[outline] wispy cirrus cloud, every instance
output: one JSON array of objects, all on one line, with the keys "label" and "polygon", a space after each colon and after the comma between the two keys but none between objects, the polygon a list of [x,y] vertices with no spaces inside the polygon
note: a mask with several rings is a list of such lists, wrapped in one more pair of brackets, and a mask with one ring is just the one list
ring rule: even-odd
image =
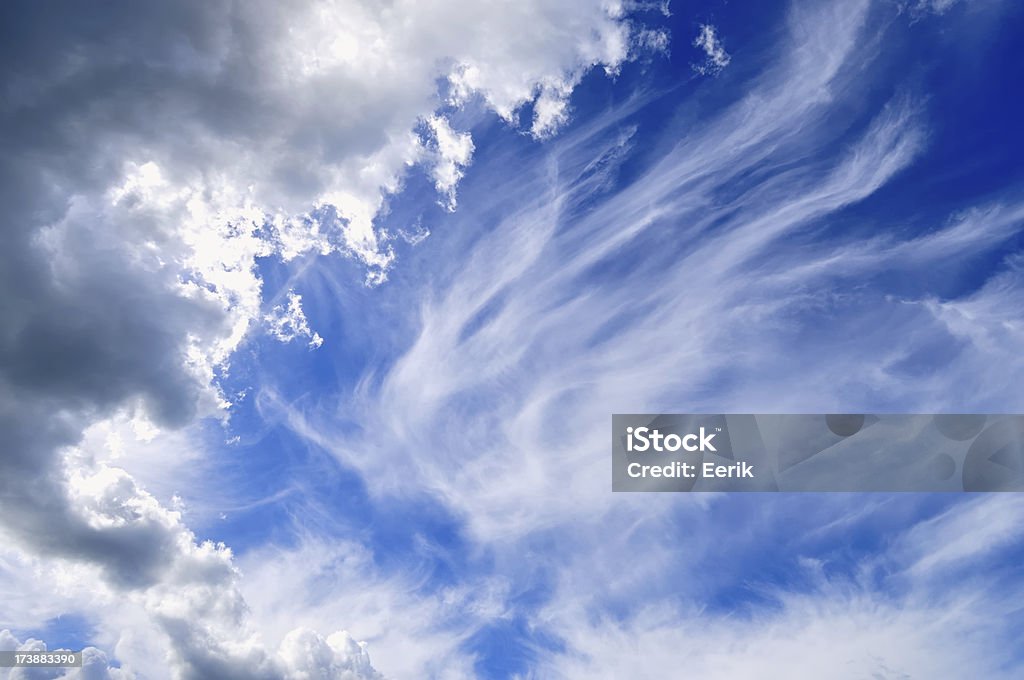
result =
[{"label": "wispy cirrus cloud", "polygon": [[[786,244],[844,208],[866,198],[914,161],[926,141],[921,111],[909,97],[897,97],[876,114],[857,140],[833,156],[793,167],[810,135],[823,145],[829,133],[823,124],[840,98],[829,93],[855,89],[841,57],[856,59],[867,3],[846,3],[812,10],[796,9],[793,22],[801,24],[751,91],[714,120],[683,135],[676,145],[629,185],[588,205],[622,159],[621,121],[609,116],[604,127],[592,127],[555,145],[550,163],[506,186],[510,202],[521,204],[456,263],[448,287],[421,300],[417,333],[409,348],[378,381],[367,383],[344,408],[357,413],[372,441],[351,441],[331,429],[329,413],[289,413],[292,426],[361,471],[372,488],[389,491],[410,484],[435,490],[485,536],[523,531],[606,509],[602,467],[585,464],[605,448],[603,420],[610,412],[691,408],[704,387],[738,359],[757,362],[758,347],[745,345],[754,336],[767,337],[789,308],[801,304],[806,289],[828,279],[820,270],[798,281],[785,275],[813,257],[814,250]],[[542,507],[521,502],[530,496],[552,499]],[[723,201],[720,194],[739,184],[740,194]],[[554,488],[566,483],[574,485],[568,493]],[[398,474],[411,464],[417,474]],[[428,452],[410,460],[407,451]]]},{"label": "wispy cirrus cloud", "polygon": [[[971,670],[993,678],[1015,677],[1021,660],[1015,651],[1020,637],[1007,622],[1020,620],[1020,584],[1003,582],[1004,591],[984,578],[972,578],[970,572],[987,572],[1000,561],[992,554],[998,550],[1020,550],[1021,535],[1006,528],[1021,519],[1022,505],[1010,494],[976,498],[890,535],[884,547],[861,558],[850,572],[840,571],[828,560],[788,557],[786,586],[773,585],[775,577],[750,573],[741,587],[755,595],[733,610],[710,611],[686,601],[683,589],[670,589],[660,603],[637,604],[624,616],[611,616],[570,580],[537,615],[537,623],[562,632],[568,644],[565,653],[541,653],[536,677],[658,678],[684,664],[688,673],[710,678],[760,678],[766,669],[786,668],[795,678],[832,677],[963,677],[965,659],[970,659]],[[831,530],[843,542],[866,516],[862,515]],[[876,507],[867,514],[886,514],[894,509]],[[686,579],[690,574],[674,572],[676,579]]]},{"label": "wispy cirrus cloud", "polygon": [[[702,612],[715,571],[736,572],[722,563],[761,559],[769,541],[734,499],[624,497],[607,494],[607,417],[611,412],[666,411],[978,410],[1021,403],[1011,384],[1023,366],[1008,358],[986,371],[982,337],[1003,336],[1020,318],[1006,299],[1014,289],[1013,258],[978,291],[937,300],[933,275],[938,268],[999,252],[1022,230],[1021,205],[1008,190],[951,215],[926,215],[927,228],[910,229],[872,213],[873,229],[857,228],[867,207],[912,168],[929,147],[928,104],[908,89],[854,115],[878,52],[870,2],[793,7],[784,37],[766,68],[731,106],[687,129],[674,129],[635,175],[626,169],[637,138],[636,100],[563,138],[511,178],[476,158],[474,173],[494,173],[503,195],[464,202],[454,221],[493,226],[453,243],[426,288],[401,288],[418,303],[395,327],[372,327],[396,354],[373,365],[354,387],[328,399],[293,401],[270,387],[259,396],[264,414],[357,473],[377,502],[425,495],[446,505],[510,581],[509,603],[521,587],[547,591],[547,605],[526,605],[529,630],[542,640],[527,655],[536,677],[661,677],[679,667],[681,650],[708,677],[756,677],[763,668],[788,667],[813,639],[836,651],[808,658],[812,671],[841,677],[901,673],[942,675],[957,659],[946,653],[966,631],[986,631],[966,653],[999,678],[1018,663],[996,639],[1006,628],[984,621],[986,608],[1001,601],[988,584],[971,583],[945,596],[915,570],[940,536],[958,533],[955,522],[937,521],[928,541],[915,542],[926,523],[902,537],[900,550],[871,549],[865,560],[900,572],[879,584],[848,573],[818,578],[818,556],[773,567],[806,570],[806,581],[791,582],[718,611]],[[846,532],[861,525],[864,499],[846,498],[837,517],[817,498],[796,510],[766,501],[749,512],[775,519],[807,512]],[[964,305],[978,338],[952,337],[936,312]],[[346,294],[331,272],[313,269],[307,275],[343,298]],[[918,526],[921,500],[902,504],[903,521]],[[964,510],[963,524],[984,523],[973,508]],[[748,652],[729,644],[735,636],[751,641]],[[946,584],[953,572],[940,568],[935,579]],[[747,619],[731,614],[750,605]]]}]

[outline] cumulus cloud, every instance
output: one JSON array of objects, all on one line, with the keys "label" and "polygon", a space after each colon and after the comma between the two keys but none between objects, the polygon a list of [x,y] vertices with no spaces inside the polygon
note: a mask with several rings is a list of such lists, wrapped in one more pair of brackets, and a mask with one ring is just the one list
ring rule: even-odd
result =
[{"label": "cumulus cloud", "polygon": [[[81,650],[66,650],[82,652],[82,664],[81,668],[59,669],[0,668],[0,680],[55,680],[59,678],[67,680],[134,680],[136,676],[132,673],[111,665],[106,654],[94,647],[87,647]],[[21,643],[8,629],[0,630],[0,651],[15,651],[36,652],[47,651],[48,647],[43,641],[30,638]]]},{"label": "cumulus cloud", "polygon": [[[227,401],[214,380],[241,342],[264,317],[257,258],[338,252],[360,261],[370,282],[382,282],[395,257],[378,216],[411,164],[427,163],[446,206],[454,207],[456,185],[472,155],[472,140],[435,113],[449,95],[478,102],[512,122],[521,107],[541,99],[564,112],[537,122],[547,134],[565,120],[564,102],[583,74],[597,65],[613,71],[640,48],[633,23],[619,8],[595,1],[518,3],[486,8],[474,2],[371,4],[341,0],[329,2],[187,2],[156,9],[122,1],[87,10],[70,2],[57,7],[18,2],[4,4],[0,33],[3,74],[0,247],[0,433],[0,512],[4,537],[25,554],[93,566],[104,583],[137,603],[171,644],[169,659],[177,678],[280,677],[292,662],[312,668],[321,655],[328,668],[365,675],[368,662],[343,640],[296,637],[284,663],[250,635],[229,549],[196,539],[176,511],[169,510],[106,457],[72,454],[88,427],[108,419],[144,419],[156,428],[177,429],[205,416],[221,416]],[[322,341],[308,326],[296,294],[270,312],[266,327],[274,336]],[[433,134],[427,148],[416,131],[425,121]],[[315,660],[298,661],[304,644]],[[450,93],[438,91],[438,82],[451,82]],[[512,32],[522,41],[494,40]]]},{"label": "cumulus cloud", "polygon": [[[357,642],[344,630],[325,638],[310,629],[299,628],[290,632],[282,641],[274,662],[276,667],[271,675],[258,666],[244,668],[209,662],[204,666],[190,668],[183,677],[216,678],[249,678],[272,677],[290,680],[383,680],[383,676],[372,667],[365,643]],[[106,653],[90,645],[79,651],[83,654],[81,668],[55,669],[14,669],[0,668],[0,680],[132,680],[157,676],[152,667],[135,670],[111,664]],[[46,642],[31,638],[21,643],[8,629],[0,630],[0,651],[21,651],[32,652],[47,651]],[[244,663],[253,659],[235,659],[234,663]]]},{"label": "cumulus cloud", "polygon": [[[322,640],[309,631],[337,630],[348,619],[358,622],[360,634],[369,640],[377,668],[391,678],[422,677],[460,679],[474,678],[474,655],[466,643],[484,626],[506,615],[505,602],[507,590],[500,576],[482,576],[436,589],[423,588],[423,571],[416,555],[407,555],[400,570],[390,574],[381,569],[370,549],[348,541],[328,540],[305,533],[294,547],[266,546],[241,557],[239,563],[246,576],[240,584],[254,619],[268,644],[280,644],[282,650],[297,645],[325,653],[324,644],[334,647],[339,639],[354,659],[356,649],[345,635],[332,636]],[[310,504],[305,511],[316,513],[315,504]],[[295,633],[296,626],[304,631]]]},{"label": "cumulus cloud", "polygon": [[[99,161],[104,173],[91,178],[98,185],[124,162],[156,163],[176,186],[204,188],[213,181],[243,193],[251,189],[253,202],[269,217],[296,218],[318,205],[333,205],[340,218],[329,228],[339,234],[336,244],[377,269],[391,261],[373,221],[387,194],[397,189],[405,168],[423,157],[414,129],[418,120],[430,120],[439,103],[436,80],[449,78],[457,101],[478,98],[511,121],[524,104],[540,100],[540,109],[562,108],[577,81],[594,65],[616,70],[635,47],[634,29],[622,10],[602,2],[531,3],[485,8],[464,1],[425,5],[411,1],[383,8],[342,0],[317,3],[263,3],[240,8],[228,3],[190,3],[151,17],[128,4],[108,7],[94,26],[69,9],[66,21],[53,26],[30,4],[11,7],[8,25],[25,28],[7,42],[7,51],[21,57],[9,80],[8,129],[50,129],[50,153],[76,152]],[[564,117],[541,112],[533,128],[551,133]],[[494,40],[511,32],[521,41]],[[54,44],[66,45],[56,51],[41,47]]]},{"label": "cumulus cloud", "polygon": [[300,678],[304,680],[374,680],[384,678],[371,667],[365,643],[358,643],[345,631],[334,634],[325,639],[317,633],[308,629],[296,629],[289,633],[281,643],[280,656],[289,669],[289,677]]}]

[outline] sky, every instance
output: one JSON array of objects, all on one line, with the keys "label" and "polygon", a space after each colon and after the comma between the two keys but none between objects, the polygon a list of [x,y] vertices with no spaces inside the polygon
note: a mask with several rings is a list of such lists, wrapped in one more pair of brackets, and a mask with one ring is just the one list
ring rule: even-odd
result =
[{"label": "sky", "polygon": [[85,649],[81,670],[0,670],[0,680],[507,678],[1020,678],[1024,671],[1024,498],[1017,494],[612,494],[607,436],[611,413],[1012,413],[1024,411],[1024,93],[1024,7],[1010,0],[791,0],[786,2],[550,0],[486,3],[452,0],[13,2],[0,13],[0,650]]}]

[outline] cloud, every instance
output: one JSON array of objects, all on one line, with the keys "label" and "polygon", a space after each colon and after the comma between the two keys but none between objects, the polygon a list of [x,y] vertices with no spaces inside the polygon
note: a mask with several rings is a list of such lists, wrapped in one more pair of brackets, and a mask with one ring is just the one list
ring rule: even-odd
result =
[{"label": "cloud", "polygon": [[901,557],[911,563],[907,570],[916,577],[933,576],[958,567],[970,566],[979,560],[1019,542],[1020,534],[1017,528],[1024,515],[1024,501],[1009,493],[1005,496],[981,497],[947,511],[937,517],[917,525],[903,536],[898,545]]},{"label": "cloud", "polygon": [[[870,59],[877,56],[869,2],[795,5],[776,53],[738,99],[712,117],[666,133],[641,170],[624,171],[638,135],[634,101],[553,142],[510,181],[505,165],[474,159],[475,176],[501,183],[502,195],[478,202],[464,196],[449,245],[427,287],[420,278],[395,294],[419,302],[399,325],[370,311],[360,316],[377,344],[401,350],[367,369],[356,384],[320,400],[291,401],[269,386],[257,398],[263,413],[356,472],[378,504],[427,496],[445,505],[510,582],[508,601],[519,588],[551,598],[524,625],[534,641],[528,664],[537,677],[664,677],[690,660],[696,676],[757,677],[767,668],[792,668],[805,657],[808,677],[915,674],[942,677],[964,656],[1009,678],[1004,624],[984,618],[1001,597],[975,582],[944,597],[930,585],[948,582],[953,562],[980,563],[971,541],[949,538],[975,533],[995,551],[1012,542],[1013,512],[994,522],[970,508],[959,523],[939,523],[918,542],[909,533],[893,553],[867,558],[883,585],[831,572],[827,553],[785,563],[780,586],[748,609],[748,580],[770,550],[786,553],[799,534],[791,518],[809,516],[809,532],[828,527],[830,499],[811,497],[795,510],[779,498],[746,505],[735,499],[609,495],[604,456],[609,412],[819,412],[830,409],[964,411],[1020,405],[1021,361],[1009,357],[981,372],[985,338],[999,336],[1006,349],[1020,316],[1013,274],[993,276],[982,291],[934,301],[934,274],[955,262],[976,261],[1007,245],[1022,229],[1021,206],[1012,190],[949,216],[923,212],[926,228],[913,231],[874,212],[925,151],[930,139],[927,103],[899,87],[885,103],[861,106]],[[979,321],[971,340],[962,343],[936,320],[933,309]],[[852,533],[859,513],[892,500],[834,500],[844,510],[834,526]],[[785,531],[761,538],[764,518],[785,518]],[[811,575],[792,584],[787,571],[799,566]],[[958,639],[981,630],[961,657]],[[331,285],[336,276],[321,269],[318,279]],[[731,587],[715,599],[719,579]],[[930,550],[948,543],[946,557]]]},{"label": "cloud", "polygon": [[[282,641],[276,659],[277,669],[273,675],[267,675],[258,668],[234,668],[213,663],[188,669],[184,677],[217,678],[281,677],[291,680],[383,680],[383,676],[372,668],[365,643],[355,642],[348,633],[343,631],[324,638],[314,631],[300,628],[292,631]],[[81,668],[55,669],[0,669],[0,680],[58,680],[131,680],[156,676],[150,658],[150,667],[141,667],[137,673],[123,666],[111,665],[106,653],[90,645],[79,651],[83,654]],[[45,651],[49,648],[43,641],[31,638],[22,643],[6,628],[0,631],[0,651]]]},{"label": "cloud", "polygon": [[314,631],[307,629],[295,629],[282,641],[280,654],[289,669],[290,676],[306,679],[341,680],[372,680],[383,677],[371,667],[365,643],[356,643],[347,632],[340,632],[325,639]]},{"label": "cloud", "polygon": [[901,8],[905,9],[918,14],[929,12],[937,14],[943,14],[957,4],[960,0],[916,0],[916,2],[910,0],[902,4]]},{"label": "cloud", "polygon": [[301,304],[302,297],[290,290],[287,295],[287,305],[276,305],[264,319],[269,326],[269,333],[281,342],[289,342],[300,337],[309,339],[308,344],[310,348],[319,348],[323,343],[323,338],[317,333],[311,330]]},{"label": "cloud", "polygon": [[[458,182],[470,163],[485,173],[469,131],[454,129],[452,108],[492,110],[512,124],[529,109],[528,133],[547,139],[569,119],[572,89],[595,66],[613,74],[640,50],[665,47],[614,4],[592,2],[480,3],[187,3],[152,11],[127,2],[88,12],[8,6],[0,52],[10,65],[0,119],[11,142],[0,164],[0,284],[0,433],[0,512],[5,543],[14,566],[64,573],[72,603],[99,619],[112,657],[141,671],[154,661],[178,678],[377,677],[364,647],[338,631],[350,629],[385,651],[380,666],[406,674],[473,677],[475,659],[463,646],[488,620],[505,615],[506,584],[487,581],[425,594],[417,583],[375,576],[372,555],[313,542],[285,552],[255,551],[244,559],[245,579],[231,550],[190,531],[176,505],[162,502],[133,475],[142,447],[119,462],[101,432],[136,421],[171,430],[223,413],[228,399],[215,380],[261,320],[273,335],[317,340],[293,291],[267,315],[258,260],[340,252],[366,267],[370,282],[383,282],[395,259],[385,211],[411,164],[423,164],[445,206],[454,207]],[[904,239],[898,232],[860,244],[832,229],[846,208],[868,201],[915,161],[927,142],[926,111],[907,94],[855,121],[848,106],[864,88],[859,67],[873,51],[866,1],[794,7],[788,36],[748,92],[720,114],[683,131],[625,185],[618,174],[633,148],[635,100],[548,146],[511,181],[502,167],[501,222],[484,208],[453,216],[457,252],[429,286],[411,291],[413,334],[372,338],[404,349],[395,362],[371,366],[354,392],[318,408],[286,402],[267,388],[258,405],[362,476],[374,498],[427,493],[445,503],[499,559],[518,565],[524,536],[585,536],[593,546],[610,516],[629,539],[638,500],[607,497],[606,470],[592,464],[605,443],[607,413],[626,410],[821,410],[826,404],[964,404],[1019,403],[1014,356],[1016,264],[977,293],[943,301],[924,293],[896,297],[839,284],[893,269],[912,275],[964,254],[986,252],[1019,230],[1019,204],[996,201],[924,236]],[[795,655],[786,627],[802,642],[837,626],[850,637],[844,655],[881,645],[879,672],[888,672],[893,642],[841,627],[838,610],[867,625],[881,612],[880,631],[927,652],[919,634],[942,608],[931,602],[892,605],[871,589],[850,595],[822,587],[822,603],[780,595],[782,616],[763,618],[769,633],[742,627],[769,659]],[[641,639],[689,649],[667,623],[679,612],[655,609],[629,618],[622,638],[600,615],[559,599],[540,624],[559,630],[579,658],[552,660],[549,668],[605,672]],[[938,377],[906,380],[906,359],[924,351],[912,331],[925,322],[961,340],[953,370]],[[972,374],[992,346],[1005,353],[997,383]],[[947,555],[920,555],[920,570],[962,561],[972,546],[955,544]],[[835,329],[801,322],[800,316],[824,308],[841,311]],[[644,499],[649,521],[666,521],[678,505]],[[49,601],[17,610],[39,622],[59,606]],[[729,59],[713,29],[700,48]],[[627,556],[650,544],[627,540],[617,546]],[[912,668],[932,669],[924,651]],[[582,545],[582,558],[607,555]]]},{"label": "cloud", "polygon": [[730,63],[731,57],[726,51],[717,33],[717,29],[713,26],[708,24],[702,24],[698,36],[694,39],[693,46],[702,49],[707,57],[701,64],[695,64],[691,67],[700,75],[717,75]]},{"label": "cloud", "polygon": [[792,678],[852,678],[960,677],[963,659],[971,659],[972,669],[992,678],[1013,678],[1017,672],[1006,669],[1006,647],[978,635],[979,630],[997,637],[1003,626],[990,618],[990,611],[964,598],[931,604],[897,603],[875,593],[845,592],[840,588],[826,587],[809,595],[788,595],[777,600],[775,612],[760,611],[749,617],[739,616],[730,619],[680,614],[669,607],[653,607],[624,622],[605,619],[588,625],[585,612],[571,610],[557,612],[558,619],[544,623],[566,634],[571,653],[540,662],[537,677],[562,678],[661,678],[683,665],[692,674],[705,678],[762,678],[766,669],[785,669]]},{"label": "cloud", "polygon": [[[553,580],[567,596],[530,620],[529,630],[565,642],[564,656],[541,644],[533,651],[537,677],[661,677],[691,654],[711,676],[716,659],[740,677],[757,677],[756,669],[787,667],[816,636],[840,650],[835,658],[811,654],[811,667],[839,677],[905,668],[923,675],[953,661],[942,654],[985,613],[969,591],[956,600],[894,600],[882,589],[830,585],[807,595],[777,592],[753,622],[705,621],[674,599],[691,596],[698,610],[721,571],[749,571],[767,549],[751,516],[823,516],[826,499],[813,497],[800,511],[775,510],[764,500],[744,515],[733,500],[607,494],[607,417],[614,412],[818,412],[835,409],[944,411],[1001,410],[1022,402],[1013,386],[1024,366],[1007,355],[996,367],[983,365],[988,350],[952,339],[928,308],[932,274],[955,262],[973,261],[1005,246],[1024,225],[1014,194],[955,214],[915,233],[876,216],[866,239],[856,220],[880,205],[873,198],[920,159],[928,142],[928,111],[905,91],[852,122],[842,112],[861,93],[868,4],[840,3],[793,10],[791,35],[766,71],[738,101],[705,123],[687,128],[627,184],[616,173],[630,151],[630,110],[609,112],[584,130],[557,140],[536,164],[518,166],[517,182],[478,159],[473,168],[478,177],[500,176],[508,211],[466,200],[454,218],[474,226],[473,239],[453,240],[454,259],[436,276],[437,285],[400,291],[420,300],[395,358],[372,367],[350,393],[292,403],[269,389],[259,396],[266,415],[359,473],[378,503],[428,494],[444,503],[515,585],[544,590]],[[985,288],[994,302],[969,311],[986,335],[1018,322],[1020,315],[1004,276]],[[934,546],[981,529],[984,517],[971,513],[959,527],[944,524],[928,537]],[[964,609],[963,627],[948,636],[923,626],[950,607]],[[369,331],[389,338],[394,331],[367,313]],[[662,598],[673,604],[641,614],[634,608]],[[980,644],[968,651],[983,660],[1000,647]],[[728,645],[744,635],[753,641],[749,655]],[[906,560],[900,565],[907,581],[924,580]],[[708,653],[715,647],[731,651],[734,663]],[[853,634],[850,621],[879,630]],[[475,225],[489,220],[492,228],[480,238]],[[884,638],[904,640],[908,656]],[[788,524],[780,542],[799,532]]]},{"label": "cloud", "polygon": [[431,174],[434,180],[436,189],[444,198],[443,206],[450,212],[455,210],[456,204],[455,189],[471,160],[474,147],[470,133],[456,133],[451,127],[447,119],[441,116],[434,115],[426,119],[434,141],[436,159]]},{"label": "cloud", "polygon": [[[33,212],[5,214],[3,237],[10,247],[0,256],[11,261],[3,302],[8,317],[0,352],[0,423],[6,443],[0,460],[3,522],[0,531],[13,547],[48,560],[87,564],[97,569],[92,576],[141,604],[182,642],[195,643],[179,630],[211,607],[238,612],[229,552],[224,547],[197,541],[175,512],[168,511],[122,470],[72,452],[88,425],[112,415],[136,412],[161,428],[176,428],[219,411],[223,398],[211,382],[217,365],[225,360],[247,329],[249,315],[259,307],[259,285],[252,268],[252,255],[261,249],[253,236],[254,220],[208,221],[220,197],[171,186],[157,165],[129,165],[124,180],[93,195],[73,195],[61,217],[33,231],[25,222]],[[194,635],[223,634],[240,619],[206,617]],[[215,635],[212,654],[227,653]],[[215,263],[208,260],[210,246],[221,250]],[[182,646],[173,657],[180,662],[188,651]],[[40,170],[25,166],[25,177]],[[39,195],[11,200],[44,199]]]},{"label": "cloud", "polygon": [[[540,2],[485,9],[464,1],[427,5],[408,1],[384,8],[340,0],[320,3],[259,3],[240,8],[225,2],[188,4],[151,17],[126,4],[108,7],[96,27],[70,7],[65,21],[55,25],[31,7],[12,8],[11,20],[26,28],[21,38],[9,41],[7,51],[24,57],[12,74],[7,129],[28,132],[16,152],[28,152],[34,140],[53,135],[36,160],[51,168],[61,154],[74,152],[103,170],[89,179],[94,186],[116,174],[122,162],[153,163],[168,173],[173,185],[205,189],[209,182],[224,184],[242,195],[251,189],[253,203],[271,218],[297,219],[318,205],[334,206],[340,219],[328,227],[338,238],[332,245],[352,253],[374,268],[386,267],[391,258],[372,222],[388,194],[397,190],[407,165],[421,161],[422,149],[414,131],[419,120],[429,120],[441,103],[435,82],[450,78],[455,101],[477,99],[511,121],[521,107],[539,98],[542,108],[561,107],[582,75],[596,65],[613,71],[632,55],[635,28],[621,9],[595,1]],[[534,131],[553,132],[562,118],[540,113]],[[74,186],[81,169],[71,165],[57,172],[64,187]],[[510,31],[520,36],[520,43],[493,39]],[[43,51],[42,44],[63,44],[65,49]]]},{"label": "cloud", "polygon": [[[520,169],[517,182],[504,182],[508,211],[449,268],[444,288],[420,292],[417,324],[406,351],[343,404],[344,418],[357,417],[364,428],[356,436],[333,425],[334,409],[297,408],[265,396],[269,413],[279,406],[293,430],[359,471],[374,493],[420,493],[424,487],[441,496],[481,539],[515,536],[609,512],[604,467],[591,465],[596,451],[604,451],[607,413],[685,411],[717,376],[750,362],[758,384],[770,389],[777,376],[758,373],[757,365],[773,365],[758,349],[787,310],[800,305],[824,272],[794,282],[784,275],[813,256],[814,248],[789,247],[788,242],[849,206],[865,200],[913,162],[926,142],[919,107],[908,97],[895,97],[834,154],[806,162],[804,148],[835,141],[829,115],[857,85],[843,66],[858,59],[867,3],[838,3],[834,6],[795,10],[795,29],[766,73],[737,102],[701,126],[689,130],[628,185],[604,193],[625,157],[622,120],[615,111],[578,133],[553,142],[550,160]],[[758,179],[726,200],[720,196],[750,173]],[[488,218],[463,212],[455,217],[469,222]],[[823,390],[808,388],[807,400],[819,398]]]},{"label": "cloud", "polygon": [[475,678],[473,652],[466,647],[470,637],[485,625],[504,616],[505,587],[500,577],[483,575],[434,589],[425,586],[424,566],[412,555],[404,555],[401,568],[389,572],[383,569],[369,549],[347,540],[330,540],[301,531],[296,546],[266,546],[243,555],[239,561],[246,578],[240,584],[263,637],[272,645],[279,641],[283,650],[301,642],[301,647],[323,648],[323,643],[308,632],[294,633],[296,625],[304,630],[337,630],[347,621],[358,621],[360,635],[367,639],[377,661],[375,666],[389,677]]},{"label": "cloud", "polygon": [[[802,558],[786,549],[786,586],[772,585],[769,577],[747,570],[742,589],[757,595],[728,610],[701,608],[686,601],[687,588],[673,587],[662,599],[640,594],[651,580],[640,578],[633,583],[636,590],[625,597],[625,612],[613,617],[603,611],[589,590],[570,579],[562,583],[550,602],[537,613],[535,622],[561,634],[566,645],[563,651],[538,650],[536,677],[661,678],[685,664],[688,673],[705,678],[758,678],[768,669],[783,669],[794,678],[850,678],[961,677],[964,660],[970,659],[972,671],[994,678],[1014,678],[1019,672],[1011,621],[1019,621],[1019,584],[969,576],[992,571],[991,553],[995,546],[1020,547],[1020,535],[1007,534],[1006,527],[1022,519],[1022,505],[1008,494],[980,497],[890,535],[888,544],[860,560],[850,575],[823,560]],[[830,530],[845,544],[853,527],[845,525]],[[689,574],[672,568],[674,582],[683,582]],[[870,514],[887,515],[893,508],[874,507]],[[930,578],[922,578],[921,569],[926,563]],[[978,535],[977,540],[962,537],[964,531]],[[656,560],[653,569],[671,567]],[[952,538],[957,547],[950,550],[945,543]],[[817,511],[829,511],[816,502]],[[796,538],[787,530],[787,542]]]},{"label": "cloud", "polygon": [[[118,667],[110,665],[106,654],[94,647],[87,647],[80,650],[82,654],[82,664],[81,668],[65,669],[16,669],[0,668],[0,680],[47,680],[59,678],[67,680],[134,680],[135,675]],[[0,651],[45,651],[49,648],[44,642],[31,638],[21,642],[6,628],[0,631]]]},{"label": "cloud", "polygon": [[[130,420],[173,431],[204,417],[223,417],[228,401],[216,383],[243,339],[265,318],[258,258],[337,252],[360,262],[371,282],[382,282],[394,259],[388,232],[375,221],[413,163],[427,164],[447,205],[454,207],[456,185],[472,154],[471,137],[454,131],[438,110],[452,110],[448,94],[513,120],[520,108],[539,100],[562,109],[575,84],[594,66],[613,71],[640,49],[630,17],[607,3],[578,1],[519,3],[486,9],[470,2],[373,4],[346,2],[191,2],[151,11],[126,1],[87,11],[72,2],[45,11],[31,4],[4,5],[0,53],[5,63],[0,119],[6,146],[0,165],[0,285],[0,433],[0,512],[3,535],[23,557],[90,566],[99,580],[137,605],[170,645],[170,667],[178,678],[281,677],[293,662],[309,669],[321,655],[330,668],[365,673],[365,658],[350,659],[348,643],[297,636],[284,663],[251,635],[229,548],[198,539],[182,521],[105,454],[82,453],[82,433],[101,422]],[[309,329],[296,294],[270,312],[267,327],[276,336],[321,339]],[[543,115],[533,129],[549,134],[566,118]],[[426,121],[432,132],[432,152],[415,131]],[[301,661],[300,646],[307,645],[316,658]],[[494,40],[513,32],[521,41]]]}]

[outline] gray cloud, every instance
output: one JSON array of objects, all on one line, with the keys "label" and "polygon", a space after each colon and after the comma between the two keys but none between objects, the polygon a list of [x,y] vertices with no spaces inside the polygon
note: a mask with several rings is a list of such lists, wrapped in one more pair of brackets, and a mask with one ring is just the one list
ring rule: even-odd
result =
[{"label": "gray cloud", "polygon": [[[454,206],[456,182],[469,159],[470,139],[437,112],[446,105],[436,83],[448,79],[461,104],[474,100],[512,120],[519,107],[539,97],[558,115],[534,122],[534,132],[548,134],[564,119],[566,98],[586,71],[598,64],[613,72],[637,47],[627,18],[597,1],[536,2],[480,11],[477,3],[229,2],[138,3],[120,0],[87,7],[77,2],[9,2],[0,7],[0,309],[0,530],[16,548],[36,556],[99,567],[108,585],[144,607],[169,641],[173,672],[180,678],[280,677],[323,666],[360,677],[376,677],[364,654],[340,638],[301,634],[282,654],[266,651],[250,631],[229,549],[198,541],[183,523],[128,476],[77,447],[86,426],[114,415],[143,417],[166,429],[223,413],[214,375],[265,312],[255,262],[258,256],[340,251],[361,261],[373,281],[382,281],[394,255],[375,218],[411,163],[423,162],[436,175],[446,204]],[[427,153],[413,130],[428,118],[449,135]],[[524,46],[491,39],[511,30],[523,35]],[[305,334],[296,311],[291,324]]]},{"label": "gray cloud", "polygon": [[[71,650],[82,652],[82,668],[64,669],[6,669],[0,668],[0,680],[55,680],[59,678],[66,680],[131,680],[134,676],[130,673],[110,665],[107,655],[94,647],[87,647],[82,650]],[[34,652],[48,650],[47,645],[42,641],[31,638],[21,642],[8,629],[0,630],[0,651],[27,651]]]}]

